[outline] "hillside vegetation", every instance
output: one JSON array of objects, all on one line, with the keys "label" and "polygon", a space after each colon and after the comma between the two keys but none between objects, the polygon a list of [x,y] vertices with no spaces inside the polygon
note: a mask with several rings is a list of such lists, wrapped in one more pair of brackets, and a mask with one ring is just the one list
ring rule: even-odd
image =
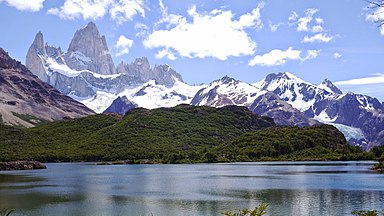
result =
[{"label": "hillside vegetation", "polygon": [[94,115],[83,118],[59,121],[48,123],[31,128],[15,128],[10,126],[0,125],[0,161],[19,160],[37,160],[45,162],[68,161],[100,161],[129,160],[135,162],[177,163],[206,162],[248,161],[286,159],[304,160],[311,159],[346,159],[356,157],[362,157],[360,149],[349,146],[346,142],[344,136],[334,127],[325,125],[305,128],[289,127],[276,127],[272,119],[254,114],[244,107],[230,106],[219,108],[215,108],[203,106],[198,107],[187,105],[181,105],[171,108],[162,108],[150,110],[140,108],[132,110],[123,117],[115,115]]}]

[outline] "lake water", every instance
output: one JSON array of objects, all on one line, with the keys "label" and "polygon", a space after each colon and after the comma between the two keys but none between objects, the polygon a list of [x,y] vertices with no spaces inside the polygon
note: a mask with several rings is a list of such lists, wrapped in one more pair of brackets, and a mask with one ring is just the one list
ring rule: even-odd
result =
[{"label": "lake water", "polygon": [[263,201],[269,203],[268,215],[336,215],[350,215],[351,211],[358,209],[384,209],[384,176],[369,170],[373,162],[268,162],[262,163],[199,164],[183,165],[128,165],[98,166],[88,163],[75,163],[47,164],[48,169],[44,170],[0,172],[0,209],[16,209],[11,215],[91,215],[155,215],[219,215],[228,210],[235,211],[241,208],[253,208]]}]

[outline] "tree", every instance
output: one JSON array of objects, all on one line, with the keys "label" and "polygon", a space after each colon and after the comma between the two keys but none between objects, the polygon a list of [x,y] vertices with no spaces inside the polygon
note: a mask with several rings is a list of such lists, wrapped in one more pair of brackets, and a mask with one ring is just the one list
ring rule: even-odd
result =
[{"label": "tree", "polygon": [[374,0],[376,1],[368,0],[364,0],[369,3],[368,8],[374,10],[374,12],[370,15],[367,16],[367,20],[368,19],[375,22],[379,24],[379,27],[383,27],[384,23],[384,0]]}]

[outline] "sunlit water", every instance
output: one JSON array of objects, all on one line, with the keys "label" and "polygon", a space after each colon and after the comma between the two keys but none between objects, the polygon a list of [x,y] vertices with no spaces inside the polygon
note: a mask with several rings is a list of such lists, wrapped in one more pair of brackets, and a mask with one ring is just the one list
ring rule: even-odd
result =
[{"label": "sunlit water", "polygon": [[15,209],[14,215],[155,215],[219,215],[228,210],[234,211],[243,208],[253,208],[263,201],[269,203],[268,215],[350,215],[351,211],[358,209],[384,209],[384,176],[369,170],[373,162],[272,162],[266,163],[197,164],[189,165],[130,165],[98,166],[87,163],[47,164],[48,169],[44,170],[0,172],[0,209]]}]

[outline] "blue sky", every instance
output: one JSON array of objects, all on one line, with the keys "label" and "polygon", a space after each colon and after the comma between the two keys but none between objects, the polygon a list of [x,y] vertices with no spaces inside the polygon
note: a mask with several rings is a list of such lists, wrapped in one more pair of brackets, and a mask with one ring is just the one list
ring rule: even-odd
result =
[{"label": "blue sky", "polygon": [[66,51],[75,31],[84,26],[90,21],[94,21],[98,27],[101,34],[105,35],[112,55],[116,64],[122,61],[130,63],[137,57],[147,56],[151,64],[169,64],[182,75],[185,81],[190,84],[207,83],[226,75],[251,83],[258,81],[270,73],[288,71],[309,82],[318,83],[327,78],[336,83],[342,90],[368,94],[379,98],[384,102],[384,68],[381,61],[384,56],[384,27],[380,28],[374,20],[380,18],[384,13],[375,13],[378,9],[367,9],[368,3],[362,0],[272,0],[260,1],[252,0],[215,0],[209,1],[193,0],[19,0],[0,0],[0,26],[2,30],[0,36],[0,46],[7,50],[13,57],[23,62],[28,49],[38,31],[43,32],[45,41]]}]

